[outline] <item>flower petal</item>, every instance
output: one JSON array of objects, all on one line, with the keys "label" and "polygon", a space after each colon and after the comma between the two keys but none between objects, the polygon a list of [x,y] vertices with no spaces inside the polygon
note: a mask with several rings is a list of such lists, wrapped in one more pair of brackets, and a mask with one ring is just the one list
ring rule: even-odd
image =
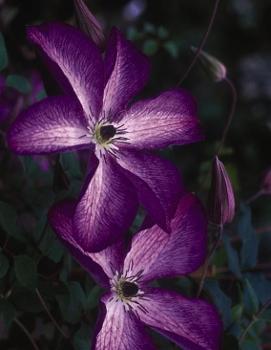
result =
[{"label": "flower petal", "polygon": [[50,23],[28,28],[28,36],[33,42],[39,46],[51,62],[58,67],[57,73],[61,73],[65,76],[79,100],[87,117],[90,121],[94,121],[98,119],[101,108],[104,82],[103,63],[100,51],[90,39],[80,31],[71,26],[57,23]]},{"label": "flower petal", "polygon": [[168,234],[156,225],[148,229],[138,232],[134,237],[132,241],[131,248],[125,259],[124,266],[124,271],[129,270],[129,266],[134,266],[130,274],[135,275],[142,271],[141,281],[147,281],[158,278],[167,277],[171,277],[188,274],[197,269],[203,263],[206,256],[207,248],[207,220],[202,206],[199,200],[191,194],[187,194],[181,198],[174,217],[171,222],[171,234]]},{"label": "flower petal", "polygon": [[131,98],[135,96],[145,85],[149,78],[150,66],[147,58],[136,49],[132,43],[125,39],[125,37],[115,28],[113,28],[111,34],[108,44],[105,61],[105,73],[107,81],[104,93],[103,109],[106,114],[116,118],[115,114],[124,110]]},{"label": "flower petal", "polygon": [[105,304],[106,311],[102,325],[97,335],[93,349],[98,350],[156,350],[150,338],[146,332],[143,325],[132,312],[125,311],[122,303],[113,301],[109,295],[106,299]]},{"label": "flower petal", "polygon": [[121,150],[118,154],[117,161],[125,171],[126,174],[129,179],[134,185],[138,194],[139,200],[148,212],[154,221],[165,230],[170,230],[170,220],[176,209],[180,197],[184,190],[180,176],[176,168],[168,161],[147,152],[139,152],[132,150]]},{"label": "flower petal", "polygon": [[83,112],[78,102],[69,97],[50,97],[42,101],[35,104],[20,114],[9,130],[8,135],[8,142],[11,149],[20,154],[41,154],[60,151],[76,149],[85,147],[90,144],[90,137],[87,136],[87,130],[83,116]]},{"label": "flower petal", "polygon": [[109,287],[109,278],[113,277],[116,271],[120,271],[123,263],[123,251],[124,251],[122,243],[120,243],[113,245],[98,253],[87,253],[75,240],[76,237],[73,231],[73,219],[76,203],[66,201],[52,207],[48,215],[49,221],[59,238],[82,267],[94,277],[96,281],[106,287]]},{"label": "flower petal", "polygon": [[196,142],[202,140],[203,136],[197,115],[197,109],[194,99],[185,90],[175,89],[162,93],[157,97],[152,99],[140,101],[132,105],[122,119],[126,132],[125,137],[128,138],[130,147],[142,148],[160,148],[176,144],[181,145]]},{"label": "flower petal", "polygon": [[138,316],[146,325],[150,326],[173,341],[185,350],[216,350],[220,349],[220,345],[222,329],[222,323],[217,312],[213,306],[202,300],[196,299],[188,299],[174,292],[156,289],[151,289],[140,302],[143,307],[137,309]]},{"label": "flower petal", "polygon": [[131,183],[122,173],[119,167],[114,160],[109,157],[105,159],[101,159],[94,175],[88,187],[76,208],[74,220],[74,227],[77,234],[76,240],[86,251],[93,252],[99,251],[105,248],[111,244],[120,240],[125,232],[131,224],[135,216],[137,208],[137,201],[135,192]]}]

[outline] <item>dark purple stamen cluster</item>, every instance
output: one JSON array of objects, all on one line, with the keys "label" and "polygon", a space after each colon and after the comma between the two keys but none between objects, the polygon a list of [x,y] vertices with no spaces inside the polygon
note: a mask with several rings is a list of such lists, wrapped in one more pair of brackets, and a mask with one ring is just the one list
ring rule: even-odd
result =
[{"label": "dark purple stamen cluster", "polygon": [[101,138],[105,141],[107,141],[115,136],[115,135],[117,131],[117,129],[112,125],[103,125],[105,126],[101,126],[100,131]]},{"label": "dark purple stamen cluster", "polygon": [[121,286],[121,291],[122,289],[123,296],[127,298],[136,296],[138,292],[139,289],[136,283],[130,282],[125,281]]}]

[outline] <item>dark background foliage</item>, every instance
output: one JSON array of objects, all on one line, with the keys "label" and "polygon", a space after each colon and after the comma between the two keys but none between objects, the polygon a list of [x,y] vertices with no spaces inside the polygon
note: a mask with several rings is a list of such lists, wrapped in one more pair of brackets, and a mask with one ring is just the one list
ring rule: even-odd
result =
[{"label": "dark background foliage", "polygon": [[[5,144],[5,132],[20,110],[46,94],[33,77],[33,70],[39,70],[43,76],[47,94],[54,94],[57,86],[45,71],[25,37],[25,25],[52,20],[60,20],[75,24],[72,0],[0,0],[0,28],[5,40],[0,37],[1,68],[0,77],[5,83],[5,88],[0,90],[1,117],[0,122],[0,348],[6,350],[18,350],[31,349],[30,337],[41,350],[53,349],[89,350],[89,337],[94,328],[100,291],[91,279],[72,259],[58,241],[47,223],[46,215],[49,207],[55,200],[77,195],[82,181],[87,155],[68,154],[51,157],[18,157],[10,153]],[[271,313],[262,309],[271,296],[271,224],[270,219],[271,205],[270,196],[262,196],[249,206],[244,202],[259,190],[264,172],[270,166],[271,60],[270,22],[271,4],[269,0],[221,0],[214,27],[210,35],[205,49],[224,63],[238,91],[238,101],[236,113],[221,158],[225,164],[233,182],[238,206],[235,221],[225,229],[223,243],[219,247],[209,271],[202,296],[216,304],[224,321],[224,349],[271,349]],[[122,1],[94,0],[88,2],[93,13],[98,16],[107,33],[113,25],[122,29],[131,40],[150,57],[153,68],[150,83],[142,94],[146,96],[177,85],[191,61],[190,45],[198,46],[207,27],[214,1],[184,0],[142,0]],[[209,169],[215,147],[221,136],[231,103],[231,96],[227,83],[213,83],[197,64],[182,85],[190,90],[198,101],[199,115],[206,133],[206,141],[200,144],[172,148],[163,152],[164,156],[173,160],[181,170],[188,188],[199,195],[205,202],[209,184]],[[195,296],[200,275],[199,271],[186,278],[158,282],[163,286],[170,287],[190,296]],[[155,335],[155,340],[161,349],[177,349],[174,345]],[[237,344],[249,324],[249,329],[240,345]],[[9,56],[5,57],[4,41]],[[132,230],[136,230],[139,215]]]}]

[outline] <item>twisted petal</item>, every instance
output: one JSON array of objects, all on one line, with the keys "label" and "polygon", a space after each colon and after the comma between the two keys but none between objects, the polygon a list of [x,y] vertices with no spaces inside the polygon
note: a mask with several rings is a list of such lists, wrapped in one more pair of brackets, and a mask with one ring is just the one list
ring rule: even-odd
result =
[{"label": "twisted petal", "polygon": [[120,271],[123,263],[123,248],[122,243],[115,244],[98,253],[87,253],[75,240],[75,236],[73,230],[73,223],[72,219],[74,214],[75,206],[74,202],[65,201],[54,206],[49,213],[49,221],[58,236],[58,237],[84,269],[88,271],[99,283],[106,287],[109,287],[109,279],[114,276],[115,271]]},{"label": "twisted petal", "polygon": [[168,161],[149,153],[138,152],[133,150],[123,150],[118,153],[118,162],[125,171],[126,175],[134,185],[137,191],[139,200],[146,209],[154,221],[156,223],[164,229],[170,232],[170,220],[174,213],[181,194],[184,190],[180,176],[176,168]]},{"label": "twisted petal", "polygon": [[214,307],[204,301],[197,299],[188,299],[174,292],[156,289],[151,289],[139,303],[145,308],[145,313],[143,308],[138,308],[137,312],[141,321],[150,326],[173,341],[185,350],[216,350],[220,349],[220,344],[222,329],[222,323]]},{"label": "twisted petal", "polygon": [[163,277],[171,277],[188,274],[197,269],[204,261],[206,255],[207,231],[207,221],[201,204],[197,198],[191,194],[187,194],[181,198],[174,217],[171,222],[171,234],[168,234],[156,225],[150,228],[137,233],[132,242],[131,248],[125,259],[124,267],[124,271],[128,270],[129,266],[133,266],[131,274],[136,275],[139,271],[143,271],[141,279],[145,281]]},{"label": "twisted petal", "polygon": [[50,97],[33,105],[23,112],[18,117],[11,127],[8,133],[8,142],[11,149],[20,154],[40,154],[75,149],[82,148],[90,144],[90,138],[86,136],[88,132],[86,128],[82,110],[77,101],[69,97]]},{"label": "twisted petal", "polygon": [[126,132],[125,136],[129,139],[129,143],[131,147],[141,148],[160,148],[176,144],[181,145],[195,142],[204,139],[197,115],[197,109],[194,99],[184,90],[177,89],[165,92],[155,98],[135,103],[127,112],[122,119]]},{"label": "twisted petal", "polygon": [[142,323],[137,319],[133,313],[125,311],[122,303],[120,302],[110,301],[109,295],[105,303],[106,313],[104,317],[103,323],[97,335],[93,349],[98,350],[155,350],[155,348],[146,332]]},{"label": "twisted petal", "polygon": [[28,28],[28,37],[41,48],[43,52],[51,63],[49,68],[56,67],[57,78],[65,77],[68,81],[81,104],[86,115],[90,122],[97,120],[101,109],[104,82],[103,65],[101,55],[99,50],[91,40],[80,31],[71,26],[57,23],[50,23]]},{"label": "twisted petal", "polygon": [[105,248],[114,242],[119,241],[132,222],[136,213],[137,207],[137,200],[133,187],[129,181],[122,173],[119,167],[110,157],[101,160],[89,185],[76,208],[74,220],[74,226],[76,233],[76,239],[83,249],[90,252],[95,252]]},{"label": "twisted petal", "polygon": [[110,37],[106,54],[105,63],[105,72],[107,81],[104,93],[104,99],[103,108],[107,115],[117,118],[116,113],[124,110],[129,100],[137,94],[144,86],[149,78],[150,66],[147,58],[136,49],[131,42],[127,41],[121,33],[115,28],[113,28]]}]

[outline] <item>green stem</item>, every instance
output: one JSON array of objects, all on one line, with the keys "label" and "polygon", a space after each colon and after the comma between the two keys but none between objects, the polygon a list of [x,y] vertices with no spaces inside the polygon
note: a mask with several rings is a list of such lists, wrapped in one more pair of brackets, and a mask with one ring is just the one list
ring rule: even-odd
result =
[{"label": "green stem", "polygon": [[47,314],[55,326],[58,330],[65,338],[69,338],[69,336],[65,333],[57,322],[54,318],[47,306],[42,296],[37,288],[36,289],[36,293],[41,303]]},{"label": "green stem", "polygon": [[232,121],[233,117],[235,113],[237,101],[237,91],[234,85],[230,79],[226,77],[224,80],[228,85],[230,88],[231,93],[232,97],[232,102],[230,111],[225,128],[224,129],[222,137],[218,147],[217,154],[219,155],[222,149]]},{"label": "green stem", "polygon": [[271,299],[269,299],[255,315],[254,314],[251,320],[241,335],[239,339],[239,344],[241,344],[245,339],[247,334],[253,325],[258,321],[260,317],[271,305]]},{"label": "green stem", "polygon": [[219,245],[222,238],[223,229],[223,225],[221,225],[220,227],[219,225],[219,230],[218,235],[208,256],[204,265],[203,271],[200,282],[197,294],[197,297],[199,297],[202,291],[204,284],[205,280],[207,276],[209,266],[212,260]]},{"label": "green stem", "polygon": [[25,326],[18,320],[20,319],[15,318],[14,321],[21,329],[25,334],[28,338],[32,345],[35,350],[39,350],[39,348],[36,343],[29,331],[25,328]]}]

